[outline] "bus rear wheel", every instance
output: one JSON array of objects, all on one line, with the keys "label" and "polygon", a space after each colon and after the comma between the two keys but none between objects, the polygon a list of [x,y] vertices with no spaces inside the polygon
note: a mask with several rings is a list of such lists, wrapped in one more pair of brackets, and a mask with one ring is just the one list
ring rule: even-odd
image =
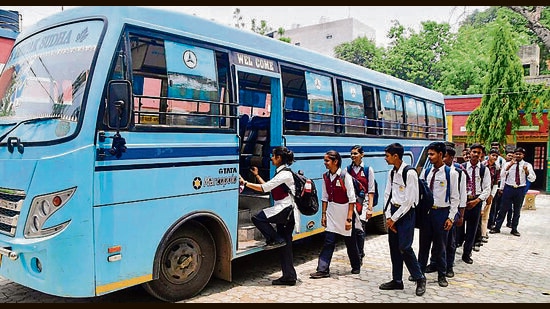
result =
[{"label": "bus rear wheel", "polygon": [[149,282],[144,283],[143,286],[148,293],[161,300],[169,302],[175,302],[192,297],[199,293],[206,285],[209,281],[212,275],[216,258],[216,251],[214,239],[209,231],[201,224],[197,222],[189,222],[172,235],[165,245],[161,247],[162,252],[155,259],[155,264],[158,268],[159,274],[159,278]]}]

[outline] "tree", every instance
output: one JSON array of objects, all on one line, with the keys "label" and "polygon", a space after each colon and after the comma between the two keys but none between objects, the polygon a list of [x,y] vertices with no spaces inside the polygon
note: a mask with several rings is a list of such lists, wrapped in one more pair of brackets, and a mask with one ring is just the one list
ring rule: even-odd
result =
[{"label": "tree", "polygon": [[466,126],[468,133],[468,143],[477,142],[484,144],[497,141],[501,144],[506,144],[507,127],[509,124],[512,132],[520,126],[520,109],[525,108],[532,106],[525,101],[527,88],[524,79],[522,65],[518,55],[518,46],[514,40],[510,25],[507,20],[501,15],[491,27],[489,34],[493,39],[489,53],[490,57],[487,75],[483,87],[483,94],[480,106],[473,111],[467,119]]},{"label": "tree", "polygon": [[[507,6],[508,8],[521,15],[528,21],[527,27],[533,31],[543,43],[547,50],[550,50],[550,30],[548,26],[548,19],[550,19],[550,13],[547,7],[543,6]],[[546,22],[546,26],[542,22],[541,24],[541,19]]]},{"label": "tree", "polygon": [[446,58],[454,38],[450,31],[450,25],[447,23],[439,23],[432,21],[427,21],[421,22],[422,29],[419,33],[415,33],[413,29],[406,29],[396,21],[393,21],[394,25],[390,30],[387,37],[391,39],[390,45],[386,51],[384,67],[382,68],[382,72],[386,73],[422,86],[433,89],[437,82],[441,77],[441,73],[440,60]]},{"label": "tree", "polygon": [[234,26],[237,28],[244,28],[245,26],[245,24],[243,20],[243,17],[239,8],[235,8],[234,12],[233,13]]},{"label": "tree", "polygon": [[384,52],[383,48],[376,47],[374,42],[366,37],[358,37],[352,41],[340,44],[334,48],[335,57],[361,66],[375,70],[379,70],[380,65],[382,61],[382,56]]},{"label": "tree", "polygon": [[482,93],[483,80],[486,74],[489,60],[489,41],[491,37],[487,35],[487,27],[476,28],[468,24],[460,27],[457,35],[447,56],[441,59],[441,77],[435,84],[434,89],[441,92],[446,95],[454,95],[477,94]]},{"label": "tree", "polygon": [[266,35],[267,34],[273,30],[267,23],[268,22],[264,20],[260,20],[260,25],[257,25],[257,20],[254,18],[252,18],[251,23],[251,30],[262,35]]}]

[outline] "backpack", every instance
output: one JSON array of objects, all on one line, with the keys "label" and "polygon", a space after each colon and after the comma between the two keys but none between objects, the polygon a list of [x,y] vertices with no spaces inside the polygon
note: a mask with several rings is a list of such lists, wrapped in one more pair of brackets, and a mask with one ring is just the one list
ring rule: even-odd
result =
[{"label": "backpack", "polygon": [[[419,202],[415,205],[414,209],[415,213],[415,228],[420,228],[422,224],[421,224],[428,212],[434,204],[433,194],[431,190],[429,189],[429,185],[425,179],[422,179],[417,176],[419,192]],[[405,165],[403,172],[403,178],[404,184],[406,187],[407,172],[412,169],[416,171],[411,165]],[[393,182],[394,171],[392,168],[391,175],[391,181]],[[391,198],[391,194],[388,199],[387,204],[388,205]],[[448,167],[444,168],[447,170]]]},{"label": "backpack", "polygon": [[[356,194],[361,197],[365,198],[367,194],[368,189],[363,186],[358,180],[353,177],[352,177],[355,190]],[[376,179],[374,179],[375,190],[374,195],[373,202],[373,206],[375,206],[378,204],[379,194],[378,189],[378,185]],[[367,184],[369,180],[369,166],[364,166],[366,167],[362,168],[365,173],[367,180]],[[350,164],[347,168],[347,172],[350,173],[351,169],[351,165]]]},{"label": "backpack", "polygon": [[[356,195],[360,196],[362,198],[366,198],[367,193],[368,189],[364,187],[362,183],[358,181],[355,177],[352,177],[354,187]],[[373,207],[377,205],[379,196],[378,189],[378,185],[376,179],[374,179],[375,190],[373,200]],[[363,205],[359,203],[356,203],[356,208],[359,215],[361,215],[362,211]],[[364,167],[366,168],[362,168],[363,171],[368,171],[365,173],[367,180],[367,184],[369,179],[368,166]],[[351,165],[349,165],[346,170],[351,176]],[[342,169],[341,178],[343,178],[345,174]],[[343,182],[341,180],[342,185],[345,189]]]},{"label": "backpack", "polygon": [[287,170],[291,172],[293,177],[296,191],[295,195],[291,194],[287,186],[287,191],[292,195],[299,211],[304,215],[309,216],[315,215],[319,209],[319,205],[317,192],[315,184],[312,180],[304,176],[301,170],[297,173],[287,167],[282,170]]}]

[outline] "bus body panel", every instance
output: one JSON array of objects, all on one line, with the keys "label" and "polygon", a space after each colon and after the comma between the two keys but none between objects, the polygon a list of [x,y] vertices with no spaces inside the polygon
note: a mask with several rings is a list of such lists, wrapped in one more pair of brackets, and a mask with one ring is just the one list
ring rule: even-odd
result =
[{"label": "bus body panel", "polygon": [[[16,233],[17,241],[11,241],[9,236],[0,234],[0,247],[8,247],[19,255],[15,261],[4,257],[0,266],[0,275],[20,284],[48,294],[76,297],[86,297],[95,295],[94,268],[94,248],[89,244],[93,242],[93,235],[88,232],[93,229],[91,208],[92,202],[92,191],[91,164],[94,152],[91,147],[73,150],[54,157],[46,157],[39,160],[3,160],[2,164],[3,170],[9,171],[14,169],[8,166],[15,166],[25,169],[19,171],[22,180],[32,178],[26,184],[11,182],[12,188],[19,188],[28,185]],[[69,189],[76,188],[71,198],[44,222],[43,229],[56,227],[68,222],[66,226],[49,237],[27,238],[23,236],[25,223],[31,219],[26,218],[33,200],[37,196]],[[35,151],[24,152],[24,156],[39,156]],[[61,277],[65,284],[51,284]],[[64,211],[71,208],[70,212]]]}]

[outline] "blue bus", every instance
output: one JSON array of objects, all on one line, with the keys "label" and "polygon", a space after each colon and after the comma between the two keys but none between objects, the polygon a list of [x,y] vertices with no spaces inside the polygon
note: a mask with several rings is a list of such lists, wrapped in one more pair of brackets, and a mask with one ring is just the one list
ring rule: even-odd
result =
[{"label": "blue bus", "polygon": [[[283,144],[295,152],[294,170],[301,170],[321,187],[324,153],[334,148],[348,160],[352,144],[364,145],[366,163],[374,168],[379,186],[384,189],[388,167],[384,159],[384,147],[398,141],[406,147],[405,161],[421,168],[426,162],[425,146],[433,141],[445,141],[447,132],[443,94],[365,68],[274,39],[182,13],[136,7],[81,7],[53,14],[19,34],[0,78],[0,277],[51,295],[67,297],[94,297],[140,284],[156,298],[170,302],[189,298],[200,292],[213,276],[231,282],[231,261],[263,250],[264,241],[249,219],[251,215],[270,204],[269,196],[239,190],[239,173],[253,183],[249,168],[257,165],[264,180],[275,174],[268,158],[272,148]],[[301,230],[293,236],[296,241],[323,232],[321,213],[311,216],[300,215]],[[386,232],[382,197],[370,224],[381,233]]]}]

